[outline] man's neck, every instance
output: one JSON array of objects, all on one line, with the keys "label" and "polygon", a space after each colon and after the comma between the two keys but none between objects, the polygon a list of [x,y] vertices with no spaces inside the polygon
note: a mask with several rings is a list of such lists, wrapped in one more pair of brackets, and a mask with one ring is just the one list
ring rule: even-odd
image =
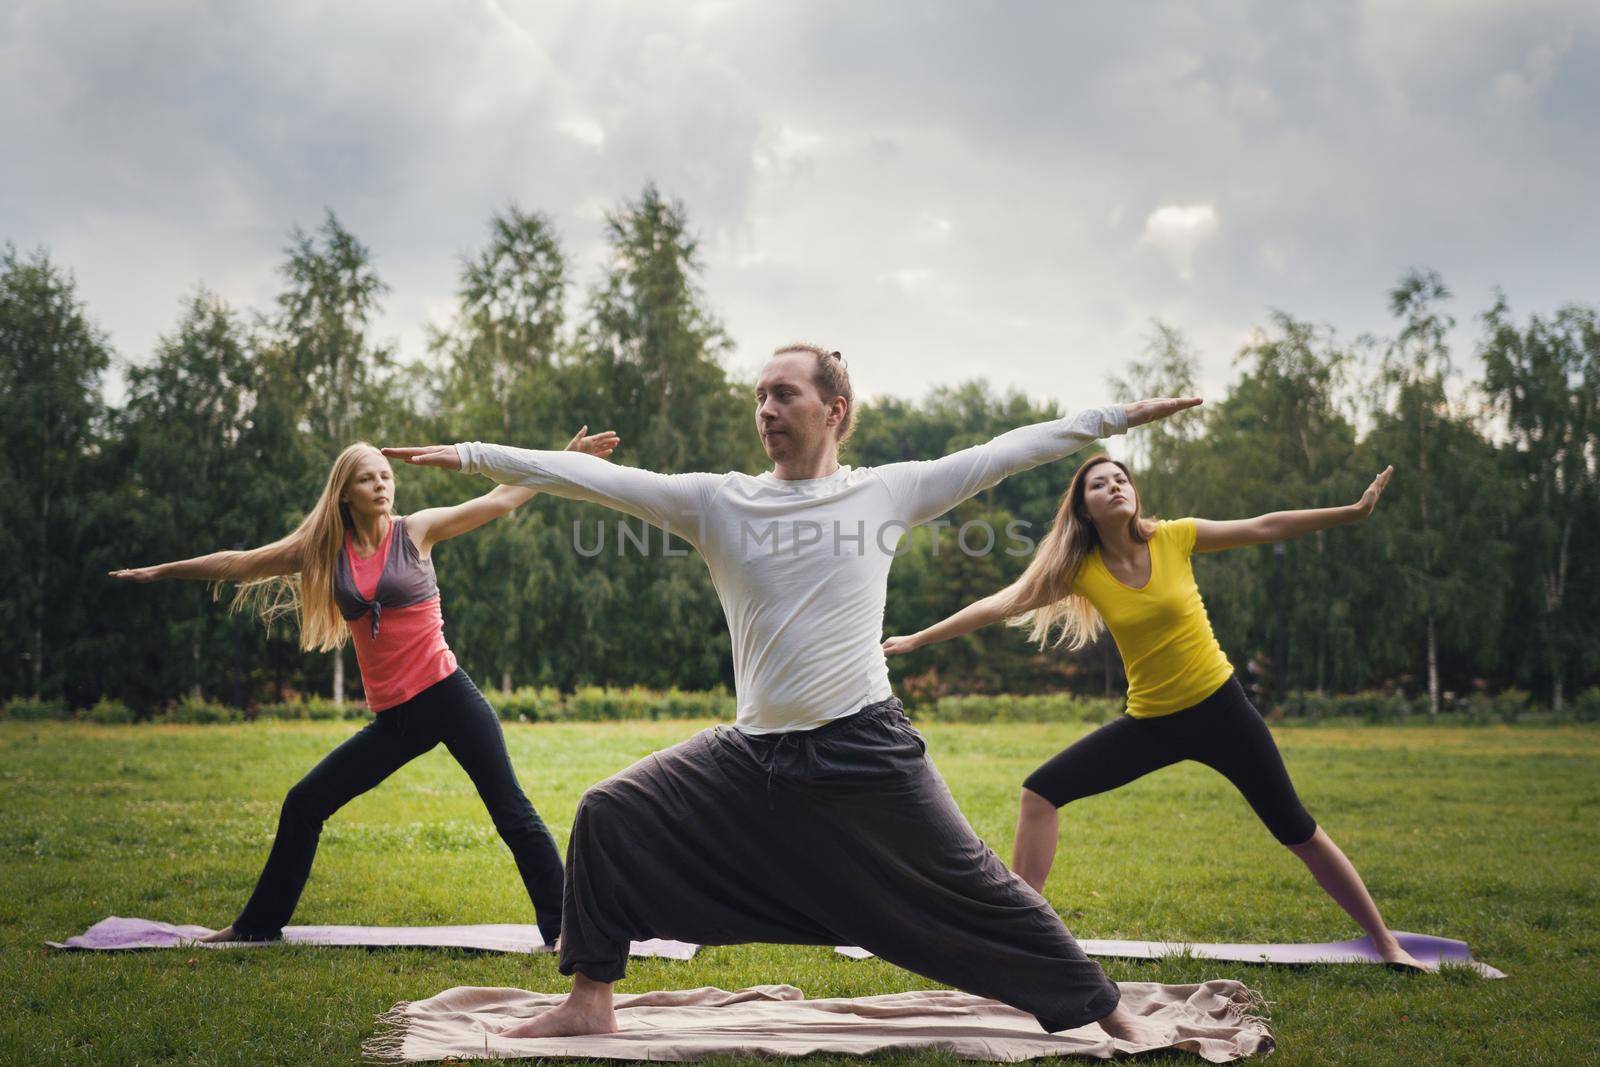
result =
[{"label": "man's neck", "polygon": [[773,472],[776,478],[787,481],[806,480],[829,476],[840,468],[837,456],[837,450],[831,448],[817,455],[791,461],[775,462]]}]

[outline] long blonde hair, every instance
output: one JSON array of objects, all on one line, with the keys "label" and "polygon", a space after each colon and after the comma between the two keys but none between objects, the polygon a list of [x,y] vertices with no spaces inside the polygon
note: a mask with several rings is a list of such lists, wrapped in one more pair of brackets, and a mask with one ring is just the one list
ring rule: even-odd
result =
[{"label": "long blonde hair", "polygon": [[[1135,511],[1128,521],[1128,534],[1137,542],[1147,542],[1154,533],[1155,523],[1141,515],[1139,495],[1128,466],[1102,453],[1085,461],[1075,473],[1061,500],[1051,527],[1023,574],[1000,594],[1008,625],[1029,628],[1029,639],[1043,648],[1064,645],[1071,651],[1078,651],[1094,640],[1104,628],[1103,619],[1087,598],[1072,591],[1072,581],[1092,550],[1101,545],[1100,535],[1089,516],[1083,500],[1089,471],[1106,462],[1121,468],[1134,492]],[[1059,633],[1051,640],[1051,631],[1059,627]]]},{"label": "long blonde hair", "polygon": [[300,648],[307,651],[330,651],[344,646],[349,636],[334,597],[334,579],[347,528],[353,523],[340,496],[355,473],[358,463],[377,450],[368,442],[357,442],[344,449],[333,463],[317,503],[292,533],[276,542],[254,550],[227,553],[223,566],[247,563],[252,557],[293,545],[299,561],[299,573],[243,581],[231,604],[230,610],[255,610],[269,623],[288,614],[298,615]]}]

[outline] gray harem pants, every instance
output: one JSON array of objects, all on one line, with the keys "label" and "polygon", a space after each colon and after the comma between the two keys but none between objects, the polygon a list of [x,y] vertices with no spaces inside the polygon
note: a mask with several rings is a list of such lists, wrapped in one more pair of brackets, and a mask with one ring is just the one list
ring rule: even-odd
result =
[{"label": "gray harem pants", "polygon": [[1119,1001],[1119,990],[1082,951],[1049,904],[989,851],[963,816],[896,698],[813,730],[754,736],[720,725],[640,761],[585,792],[575,815],[567,861],[559,970],[607,983],[623,978],[630,939],[668,938],[710,945],[758,942],[816,945],[858,945],[907,970],[1033,1014],[1048,1032],[1072,1029],[1107,1015]]}]

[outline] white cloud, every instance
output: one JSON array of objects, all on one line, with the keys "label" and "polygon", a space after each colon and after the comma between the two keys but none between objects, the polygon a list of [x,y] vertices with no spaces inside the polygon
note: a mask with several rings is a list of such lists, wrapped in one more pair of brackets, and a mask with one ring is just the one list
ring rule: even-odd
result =
[{"label": "white cloud", "polygon": [[1200,245],[1215,234],[1219,226],[1218,213],[1212,204],[1167,204],[1156,208],[1147,216],[1141,240],[1159,248],[1168,255],[1181,278],[1187,281],[1193,278],[1195,253]]},{"label": "white cloud", "polygon": [[751,157],[752,165],[759,176],[790,179],[808,168],[817,149],[822,145],[824,138],[818,134],[801,130],[787,124],[782,124],[759,141]]},{"label": "white cloud", "polygon": [[916,220],[914,227],[915,234],[924,241],[940,244],[948,242],[953,229],[953,224],[949,219],[925,213]]},{"label": "white cloud", "polygon": [[1258,246],[1258,257],[1263,267],[1272,274],[1282,274],[1288,266],[1288,256],[1283,247],[1275,242],[1265,241]]},{"label": "white cloud", "polygon": [[1550,85],[1554,76],[1558,59],[1572,44],[1571,35],[1557,41],[1543,41],[1528,50],[1521,64],[1515,69],[1498,74],[1490,84],[1490,94],[1493,101],[1500,106],[1515,106],[1534,99]]},{"label": "white cloud", "polygon": [[605,130],[598,121],[588,117],[572,116],[557,122],[557,128],[560,132],[588,148],[596,150],[604,147],[606,139]]},{"label": "white cloud", "polygon": [[916,267],[895,269],[882,277],[908,296],[920,297],[931,293],[935,280],[935,274],[931,269]]}]

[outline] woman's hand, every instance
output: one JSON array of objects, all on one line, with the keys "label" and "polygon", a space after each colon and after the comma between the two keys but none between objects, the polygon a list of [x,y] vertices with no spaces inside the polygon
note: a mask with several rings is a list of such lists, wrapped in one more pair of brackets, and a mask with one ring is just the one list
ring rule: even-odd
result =
[{"label": "woman's hand", "polygon": [[883,642],[882,649],[886,656],[908,653],[921,647],[914,636],[895,636],[887,639]]},{"label": "woman's hand", "polygon": [[620,443],[620,439],[614,431],[606,431],[593,435],[586,436],[588,427],[584,425],[564,449],[570,451],[577,451],[607,459],[611,453]]},{"label": "woman's hand", "polygon": [[1388,483],[1393,473],[1394,467],[1390,464],[1380,473],[1376,477],[1363,494],[1359,501],[1354,506],[1358,518],[1364,519],[1371,515],[1384,489]]},{"label": "woman's hand", "polygon": [[142,584],[161,580],[163,576],[161,564],[149,567],[120,569],[108,572],[109,576],[117,580],[137,582]]}]

